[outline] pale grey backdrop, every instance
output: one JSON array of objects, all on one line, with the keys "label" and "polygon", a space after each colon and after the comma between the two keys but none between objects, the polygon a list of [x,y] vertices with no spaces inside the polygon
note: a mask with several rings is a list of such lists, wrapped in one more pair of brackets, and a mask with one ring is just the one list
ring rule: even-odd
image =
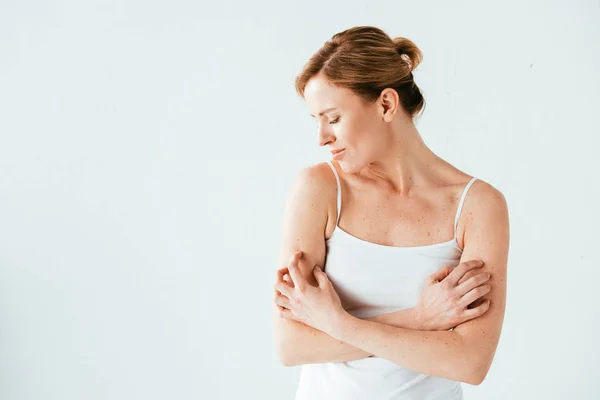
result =
[{"label": "pale grey backdrop", "polygon": [[292,180],[301,167],[329,159],[329,153],[317,145],[316,125],[292,84],[305,61],[334,33],[356,25],[376,25],[392,36],[407,36],[421,48],[425,58],[414,75],[428,102],[418,127],[428,145],[447,161],[502,190],[508,200],[511,226],[507,311],[500,344],[488,377],[481,386],[464,385],[466,399],[592,399],[600,397],[600,369],[598,287],[599,162],[600,8],[598,1],[374,1],[264,1],[242,2],[148,1],[2,0],[0,7],[0,398],[4,400],[147,399],[292,399],[300,368],[283,367],[275,356],[271,321],[272,286],[277,259],[282,210]]}]

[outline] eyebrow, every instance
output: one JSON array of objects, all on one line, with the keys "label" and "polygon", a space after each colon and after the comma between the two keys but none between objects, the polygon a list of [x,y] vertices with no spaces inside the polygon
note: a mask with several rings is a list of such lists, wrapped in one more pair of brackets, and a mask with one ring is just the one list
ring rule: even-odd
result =
[{"label": "eyebrow", "polygon": [[[326,109],[319,113],[319,116],[321,116],[325,113],[329,111],[337,109],[334,107],[333,107]],[[310,114],[311,117],[314,117],[314,115]]]}]

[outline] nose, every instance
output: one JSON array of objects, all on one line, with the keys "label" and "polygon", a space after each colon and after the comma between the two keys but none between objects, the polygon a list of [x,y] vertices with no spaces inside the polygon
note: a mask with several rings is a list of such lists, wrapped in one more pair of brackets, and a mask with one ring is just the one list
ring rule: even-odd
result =
[{"label": "nose", "polygon": [[318,142],[319,146],[324,146],[329,143],[330,143],[332,139],[332,135],[328,132],[327,133],[327,128],[320,125],[318,127]]}]

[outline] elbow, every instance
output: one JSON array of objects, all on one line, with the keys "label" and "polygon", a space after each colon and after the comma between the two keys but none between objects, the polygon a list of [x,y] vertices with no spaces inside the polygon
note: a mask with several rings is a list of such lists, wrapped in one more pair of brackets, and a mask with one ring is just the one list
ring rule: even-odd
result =
[{"label": "elbow", "polygon": [[290,367],[299,365],[299,364],[293,355],[289,350],[289,346],[287,346],[283,343],[279,343],[276,350],[277,356],[280,363],[281,364],[286,367]]},{"label": "elbow", "polygon": [[285,326],[281,326],[275,333],[275,340],[276,344],[275,348],[277,357],[279,361],[283,366],[290,367],[295,366],[299,364],[296,355],[293,350],[296,346],[293,345],[294,339],[290,337],[291,333],[289,327]]},{"label": "elbow", "polygon": [[287,367],[291,367],[299,365],[299,364],[290,359],[288,359],[280,357],[279,359],[282,366]]},{"label": "elbow", "polygon": [[[484,380],[488,372],[491,363],[484,357],[481,356],[483,355],[472,350],[468,356],[460,357],[454,357],[452,363],[448,365],[448,369],[445,376],[449,379],[465,383],[474,386],[479,386]],[[463,354],[467,352],[467,349]]]},{"label": "elbow", "polygon": [[290,356],[286,351],[285,347],[280,343],[278,343],[276,347],[276,352],[277,358],[279,362],[281,365],[286,367],[293,366],[293,362]]},{"label": "elbow", "polygon": [[446,375],[440,375],[440,376],[456,381],[469,384],[473,386],[477,386],[481,384],[483,380],[483,378],[479,371],[474,371],[470,369],[466,369],[460,370],[455,369],[450,373]]},{"label": "elbow", "polygon": [[474,364],[478,367],[471,371],[469,375],[469,380],[465,382],[474,386],[479,386],[485,379],[488,373],[490,367],[490,363],[481,363],[479,364]]},{"label": "elbow", "polygon": [[470,375],[468,380],[465,380],[465,383],[467,383],[473,386],[477,386],[481,384],[483,382],[484,378],[479,374],[474,374]]},{"label": "elbow", "polygon": [[306,346],[306,325],[293,320],[288,320],[277,317],[275,319],[275,330],[274,334],[276,347],[276,351],[279,362],[284,366],[289,367],[306,364],[311,356],[309,349],[312,346]]}]

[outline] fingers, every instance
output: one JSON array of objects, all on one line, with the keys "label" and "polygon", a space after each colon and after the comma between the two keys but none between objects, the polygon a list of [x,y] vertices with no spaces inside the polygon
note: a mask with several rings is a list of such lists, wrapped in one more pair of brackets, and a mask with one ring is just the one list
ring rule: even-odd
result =
[{"label": "fingers", "polygon": [[481,271],[478,269],[473,269],[464,274],[460,280],[458,281],[457,285],[461,285],[462,283],[466,281],[472,277],[477,275]]},{"label": "fingers", "polygon": [[429,282],[431,283],[435,283],[441,281],[447,277],[449,273],[453,270],[454,267],[450,266],[446,266],[439,269],[433,274],[429,276]]},{"label": "fingers", "polygon": [[299,261],[303,255],[302,251],[298,251],[293,254],[289,264],[288,269],[294,285],[296,287],[301,291],[305,290],[305,289],[308,284],[304,277],[303,277],[299,268]]},{"label": "fingers", "polygon": [[291,306],[289,298],[283,295],[279,294],[277,295],[276,295],[274,299],[274,303],[281,307],[291,310]]},{"label": "fingers", "polygon": [[285,282],[277,282],[275,285],[275,294],[276,296],[280,293],[288,298],[292,298],[294,288],[292,286]]},{"label": "fingers", "polygon": [[276,281],[274,285],[275,294],[274,298],[274,302],[277,309],[277,313],[280,318],[293,319],[292,317],[291,306],[289,298],[290,298],[294,288],[291,284],[286,281],[286,277],[289,277],[288,273],[288,268],[286,267],[278,270],[277,273],[277,277]]},{"label": "fingers", "polygon": [[278,312],[277,313],[280,318],[288,319],[293,320],[293,312],[290,310],[283,307],[277,305]]},{"label": "fingers", "polygon": [[475,288],[470,291],[466,294],[460,299],[458,304],[462,307],[466,307],[474,301],[488,293],[492,288],[488,285],[483,285]]},{"label": "fingers", "polygon": [[[456,288],[456,293],[460,296],[462,296],[478,286],[489,280],[491,276],[489,273],[480,273],[472,276],[462,283],[459,282],[458,286]],[[473,272],[472,270],[468,272]]]},{"label": "fingers", "polygon": [[290,284],[291,278],[290,280],[288,272],[288,267],[284,267],[279,269],[276,271],[276,277],[274,285],[274,291],[275,295],[282,291],[277,288],[277,285],[286,284],[288,281],[287,285],[293,287],[293,284]]},{"label": "fingers", "polygon": [[277,270],[275,283],[282,282],[290,282],[289,277],[289,270],[287,266]]},{"label": "fingers", "polygon": [[471,309],[468,309],[463,312],[463,316],[468,320],[476,318],[484,314],[488,310],[490,306],[491,300],[488,299],[478,306]]},{"label": "fingers", "polygon": [[321,267],[317,265],[317,266],[314,267],[313,273],[318,283],[318,286],[321,288],[329,284],[329,280],[325,272],[322,271]]},{"label": "fingers", "polygon": [[305,287],[308,283],[301,273],[299,266],[299,260],[303,258],[303,251],[297,251],[291,256],[289,265],[277,270],[274,288],[275,296],[282,294],[290,299],[293,293],[294,287],[298,286],[300,288]]},{"label": "fingers", "polygon": [[469,260],[461,263],[456,267],[450,273],[444,280],[445,283],[451,287],[457,286],[458,282],[463,275],[469,271],[483,266],[483,262],[478,260]]}]

